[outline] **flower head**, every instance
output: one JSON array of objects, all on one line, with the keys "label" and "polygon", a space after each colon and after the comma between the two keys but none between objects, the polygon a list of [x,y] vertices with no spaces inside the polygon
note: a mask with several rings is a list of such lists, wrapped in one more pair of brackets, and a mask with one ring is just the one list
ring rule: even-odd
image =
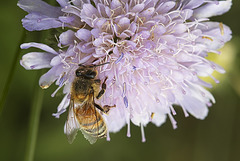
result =
[{"label": "flower head", "polygon": [[220,54],[218,49],[231,39],[231,30],[222,23],[209,21],[210,17],[223,14],[229,10],[232,4],[231,0],[221,1],[191,0],[141,0],[137,1],[127,0],[75,0],[71,1],[65,0],[57,0],[61,7],[53,7],[40,0],[20,0],[18,5],[29,13],[22,21],[24,27],[28,30],[43,30],[51,28],[64,27],[70,28],[59,36],[58,52],[46,45],[37,43],[30,43],[22,44],[21,48],[37,47],[45,52],[32,52],[24,55],[20,64],[27,69],[52,68],[41,77],[39,83],[42,88],[48,88],[54,81],[60,88],[64,86],[63,92],[65,96],[59,106],[55,117],[59,117],[67,108],[70,102],[71,86],[78,64],[95,65],[106,62],[110,63],[97,67],[99,79],[103,81],[107,77],[107,88],[102,98],[95,101],[101,105],[115,104],[116,108],[111,109],[109,115],[103,115],[108,127],[108,132],[117,132],[128,123],[128,136],[130,136],[130,122],[141,127],[143,139],[145,142],[143,127],[151,122],[159,126],[169,117],[174,128],[176,128],[176,122],[173,117],[176,113],[173,105],[180,105],[186,117],[190,114],[199,119],[204,119],[207,115],[208,109],[215,101],[212,95],[203,87],[212,87],[209,83],[203,81],[199,77],[212,77],[218,83],[212,75],[214,70],[224,74],[224,69],[205,58],[209,52]]}]

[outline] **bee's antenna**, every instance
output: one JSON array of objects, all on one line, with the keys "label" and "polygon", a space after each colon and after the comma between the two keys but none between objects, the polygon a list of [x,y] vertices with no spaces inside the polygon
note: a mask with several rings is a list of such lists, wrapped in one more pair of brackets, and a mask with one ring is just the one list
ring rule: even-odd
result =
[{"label": "bee's antenna", "polygon": [[77,65],[80,66],[84,66],[86,65],[80,64]]},{"label": "bee's antenna", "polygon": [[[90,65],[87,67],[92,67],[92,68],[100,66],[107,64],[110,64],[110,62],[106,62],[101,64],[95,65]],[[87,65],[79,64],[77,65],[80,67],[85,67]]]},{"label": "bee's antenna", "polygon": [[96,67],[101,66],[106,64],[110,64],[110,62],[106,62],[101,64],[96,65],[92,65],[89,67]]},{"label": "bee's antenna", "polygon": [[107,62],[97,65],[94,66],[102,66],[100,65],[110,64],[110,62]]}]

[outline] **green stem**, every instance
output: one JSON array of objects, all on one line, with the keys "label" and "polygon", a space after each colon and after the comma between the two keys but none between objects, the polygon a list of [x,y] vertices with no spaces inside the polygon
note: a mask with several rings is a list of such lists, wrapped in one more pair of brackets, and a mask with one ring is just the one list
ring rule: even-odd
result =
[{"label": "green stem", "polygon": [[[29,125],[29,129],[28,133],[27,142],[26,148],[24,161],[33,161],[35,152],[37,138],[39,125],[41,112],[43,100],[44,92],[39,86],[36,86],[33,95],[33,101],[30,114]],[[41,32],[40,38],[39,36],[38,38],[39,40],[43,39],[47,34],[48,36],[50,31],[49,31],[48,29],[45,33]],[[37,77],[37,80],[40,78],[38,77],[44,73],[40,72],[39,73]],[[54,1],[52,0],[51,0],[52,2]],[[53,2],[56,3],[56,1]]]},{"label": "green stem", "polygon": [[26,34],[25,35],[25,30],[23,30],[20,41],[19,42],[17,46],[17,49],[15,53],[13,61],[11,65],[11,70],[10,68],[9,74],[6,80],[6,83],[4,87],[2,95],[0,99],[0,117],[1,117],[4,107],[4,106],[8,93],[13,77],[14,73],[15,73],[16,67],[19,63],[18,62],[20,54],[21,48],[20,50],[20,45],[24,42]]},{"label": "green stem", "polygon": [[[28,134],[26,151],[24,161],[33,161],[34,158],[35,148],[37,138],[39,123],[41,111],[42,105],[43,100],[44,92],[39,86],[36,86],[33,95],[32,104],[31,109],[29,123],[29,130]],[[39,75],[38,73],[37,79],[39,79]],[[40,71],[39,73],[41,73]]]}]

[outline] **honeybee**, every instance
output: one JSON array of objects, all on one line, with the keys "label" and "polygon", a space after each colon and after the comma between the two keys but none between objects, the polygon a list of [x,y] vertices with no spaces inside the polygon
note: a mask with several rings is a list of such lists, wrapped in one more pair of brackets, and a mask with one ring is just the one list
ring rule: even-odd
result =
[{"label": "honeybee", "polygon": [[[106,84],[107,76],[101,85],[101,80],[96,78],[98,73],[95,68],[99,65],[93,65],[89,66],[79,65],[79,68],[75,72],[75,78],[72,84],[71,91],[71,95],[68,116],[67,120],[65,124],[64,131],[67,136],[69,143],[72,143],[77,133],[80,129],[84,136],[91,144],[95,143],[98,138],[106,137],[107,129],[106,124],[102,116],[97,109],[98,109],[103,113],[108,114],[110,108],[115,107],[115,105],[111,106],[106,105],[103,107],[95,103],[94,98],[99,99],[104,93],[106,89]],[[100,84],[102,89],[100,91]],[[100,64],[101,66],[105,64]]]}]

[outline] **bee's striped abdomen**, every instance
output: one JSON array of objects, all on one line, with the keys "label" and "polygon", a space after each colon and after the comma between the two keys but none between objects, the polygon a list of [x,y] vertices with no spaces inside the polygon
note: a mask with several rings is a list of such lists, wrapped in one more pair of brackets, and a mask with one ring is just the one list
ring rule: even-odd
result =
[{"label": "bee's striped abdomen", "polygon": [[92,122],[87,123],[89,124],[84,124],[82,125],[82,129],[86,131],[88,133],[94,137],[96,137],[101,138],[106,136],[106,132],[107,130],[106,125],[102,117],[99,115],[101,118],[99,118]]},{"label": "bee's striped abdomen", "polygon": [[[89,110],[85,111],[84,115],[78,115],[78,117],[77,117],[80,124],[82,130],[83,130],[87,133],[93,137],[101,138],[106,136],[107,128],[104,120],[97,110],[95,109],[87,109]],[[80,114],[83,114],[81,110],[83,109],[80,109],[76,111],[77,113],[80,112]]]}]

